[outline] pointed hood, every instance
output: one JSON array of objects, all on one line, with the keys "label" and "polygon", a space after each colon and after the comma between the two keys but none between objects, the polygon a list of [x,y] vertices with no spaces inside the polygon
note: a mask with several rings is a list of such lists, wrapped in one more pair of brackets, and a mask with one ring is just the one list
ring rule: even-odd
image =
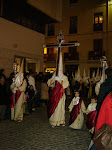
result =
[{"label": "pointed hood", "polygon": [[78,69],[77,74],[80,78],[80,69],[78,65]]},{"label": "pointed hood", "polygon": [[78,66],[78,70],[75,76],[75,80],[79,82],[81,79],[80,72],[80,68]]},{"label": "pointed hood", "polygon": [[96,75],[95,80],[97,83],[100,79],[99,72],[99,68],[98,67]]},{"label": "pointed hood", "polygon": [[90,78],[90,71],[88,69],[88,78]]},{"label": "pointed hood", "polygon": [[19,87],[23,82],[24,77],[23,73],[23,69],[24,61],[22,60],[21,66],[19,71],[16,75],[15,77],[15,81],[16,87]]},{"label": "pointed hood", "polygon": [[83,80],[84,83],[86,80],[86,73],[84,68]]},{"label": "pointed hood", "polygon": [[84,72],[83,77],[85,78],[86,77],[86,73],[84,68]]},{"label": "pointed hood", "polygon": [[99,67],[97,70],[96,76],[99,76]]},{"label": "pointed hood", "polygon": [[72,71],[72,76],[74,79],[74,75]]},{"label": "pointed hood", "polygon": [[63,67],[62,56],[62,52],[60,52],[59,63],[58,71],[58,75],[56,77],[56,73],[55,71],[52,77],[53,79],[54,77],[54,80],[60,81],[58,80],[63,80],[65,76],[63,73]]},{"label": "pointed hood", "polygon": [[93,80],[95,77],[95,70],[92,75]]},{"label": "pointed hood", "polygon": [[61,80],[63,77],[63,67],[62,56],[62,52],[60,52],[59,67],[58,76]]},{"label": "pointed hood", "polygon": [[97,82],[95,80],[95,70],[92,75],[91,81],[93,82]]}]

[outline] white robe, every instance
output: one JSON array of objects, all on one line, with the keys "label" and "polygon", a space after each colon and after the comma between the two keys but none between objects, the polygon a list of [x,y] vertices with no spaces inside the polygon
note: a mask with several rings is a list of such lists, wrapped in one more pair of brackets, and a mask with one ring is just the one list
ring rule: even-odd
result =
[{"label": "white robe", "polygon": [[[24,79],[23,83],[19,88],[18,86],[18,90],[20,90],[21,94],[15,106],[15,108],[11,108],[11,120],[19,120],[19,119],[23,120],[23,110],[25,99],[25,92],[27,85],[27,83],[25,79]],[[11,87],[12,92],[14,88],[14,84],[12,82],[10,89]]]},{"label": "white robe", "polygon": [[[84,118],[83,113],[85,113],[86,112],[86,108],[84,103],[83,100],[82,100],[80,112],[79,114],[73,123],[70,125],[68,126],[74,129],[81,129],[83,125]],[[69,112],[71,112],[74,106],[74,102],[75,104],[74,99],[75,98],[73,98],[68,108],[69,108]],[[78,102],[75,103],[78,104],[79,103],[79,99]]]},{"label": "white robe", "polygon": [[97,103],[90,103],[87,108],[86,113],[87,114],[88,114],[92,111],[95,111],[96,109]]},{"label": "white robe", "polygon": [[[65,121],[65,100],[66,98],[65,93],[64,93],[57,106],[54,112],[50,118],[49,119],[49,123],[53,126],[60,126],[61,123],[62,125]],[[57,81],[61,83],[62,83],[62,85],[63,89],[67,88],[69,85],[68,79],[65,75],[63,81],[61,80]],[[51,79],[49,79],[47,83],[49,87],[54,87],[55,85],[55,79],[54,81],[52,77]]]}]

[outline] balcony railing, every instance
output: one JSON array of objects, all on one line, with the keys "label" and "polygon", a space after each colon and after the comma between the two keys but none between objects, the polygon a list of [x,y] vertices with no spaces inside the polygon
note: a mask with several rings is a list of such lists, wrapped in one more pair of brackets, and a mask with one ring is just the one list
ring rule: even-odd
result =
[{"label": "balcony railing", "polygon": [[103,23],[97,23],[99,24],[94,24],[93,26],[93,30],[96,31],[103,31]]},{"label": "balcony railing", "polygon": [[[64,53],[64,61],[68,61],[77,60],[78,62],[79,58],[79,53],[77,51],[74,55],[69,53]],[[56,59],[56,54],[52,53],[50,54],[44,54],[44,61],[55,61]]]},{"label": "balcony railing", "polygon": [[79,58],[79,53],[77,52],[73,55],[69,53],[64,53],[64,61],[68,61],[77,60],[78,62]]},{"label": "balcony railing", "polygon": [[98,52],[96,51],[89,51],[88,56],[88,60],[99,60],[104,54],[105,56],[105,51]]},{"label": "balcony railing", "polygon": [[56,59],[56,54],[52,53],[50,54],[44,54],[44,61],[55,61]]}]

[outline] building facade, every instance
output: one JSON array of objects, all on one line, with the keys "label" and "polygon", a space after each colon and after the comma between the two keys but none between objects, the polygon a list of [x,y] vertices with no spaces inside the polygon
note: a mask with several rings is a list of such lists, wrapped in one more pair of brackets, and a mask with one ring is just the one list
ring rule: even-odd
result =
[{"label": "building facade", "polygon": [[[23,0],[9,0],[11,1],[4,0],[0,0],[0,36],[0,69],[5,69],[5,73],[8,78],[10,74],[13,70],[13,64],[15,60],[19,66],[17,67],[21,67],[20,66],[22,59],[24,59],[24,71],[26,72],[31,69],[35,72],[40,73],[38,72],[43,72],[43,45],[45,42],[45,24],[48,23],[55,23],[61,21],[62,17],[62,1],[60,0],[55,0],[53,3],[52,0],[43,0],[39,1],[35,0],[27,0],[29,1]],[[57,7],[59,4],[60,8]]]},{"label": "building facade", "polygon": [[[92,1],[86,0],[63,0],[62,22],[60,23],[47,24],[46,26],[45,43],[47,44],[56,43],[57,41],[57,36],[59,33],[60,29],[62,29],[64,37],[65,42],[69,43],[70,42],[79,42],[81,46],[77,47],[65,48],[62,49],[63,57],[64,72],[73,73],[77,70],[79,65],[81,74],[82,76],[85,68],[86,74],[87,76],[89,71],[89,75],[91,75],[93,71],[97,71],[97,68],[100,68],[100,58],[104,55],[107,57],[109,65],[112,64],[112,18],[112,1],[102,0],[90,0]],[[54,70],[54,69],[56,65],[56,53],[55,48],[48,48],[44,55],[44,70]]]}]

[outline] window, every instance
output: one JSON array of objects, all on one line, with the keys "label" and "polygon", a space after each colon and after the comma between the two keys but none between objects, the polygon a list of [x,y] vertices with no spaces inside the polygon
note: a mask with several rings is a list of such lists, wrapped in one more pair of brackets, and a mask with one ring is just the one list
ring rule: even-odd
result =
[{"label": "window", "polygon": [[54,48],[52,47],[50,48],[44,48],[44,61],[55,61],[56,59],[56,53],[54,52]]},{"label": "window", "polygon": [[93,42],[93,47],[94,51],[98,56],[102,56],[103,44],[103,40],[101,39],[95,39]]},{"label": "window", "polygon": [[65,65],[66,73],[70,74],[68,75],[72,77],[72,73],[73,73],[75,77],[75,73],[76,73],[78,69],[78,65]]},{"label": "window", "polygon": [[[73,47],[69,47],[69,52],[68,53],[64,53],[64,59],[65,61],[68,60],[66,61],[73,60],[79,60],[79,53],[77,51],[77,46]],[[77,41],[70,41],[72,42],[68,42],[71,43],[77,43]]]},{"label": "window", "polygon": [[70,4],[77,3],[78,0],[70,0]]},{"label": "window", "polygon": [[103,29],[103,13],[101,12],[99,13],[95,13],[94,16],[94,27],[93,25],[94,31],[102,31]]},{"label": "window", "polygon": [[54,54],[54,48],[48,48],[48,54]]},{"label": "window", "polygon": [[44,48],[44,55],[47,54],[47,48]]},{"label": "window", "polygon": [[69,33],[72,34],[77,33],[77,16],[73,16],[71,17],[70,18],[70,22]]},{"label": "window", "polygon": [[[69,47],[69,52],[71,55],[71,57],[75,57],[73,56],[76,55],[77,49],[76,45],[75,47]],[[68,43],[75,43],[76,42],[77,44],[77,41],[72,41]]]},{"label": "window", "polygon": [[55,68],[47,68],[46,67],[45,72],[54,73],[54,71],[57,69]]},{"label": "window", "polygon": [[88,56],[88,60],[98,60],[103,56],[101,55],[105,55],[105,52],[103,50],[103,39],[94,39],[93,42],[93,51],[89,51]]},{"label": "window", "polygon": [[54,36],[54,24],[48,24],[48,36]]}]

